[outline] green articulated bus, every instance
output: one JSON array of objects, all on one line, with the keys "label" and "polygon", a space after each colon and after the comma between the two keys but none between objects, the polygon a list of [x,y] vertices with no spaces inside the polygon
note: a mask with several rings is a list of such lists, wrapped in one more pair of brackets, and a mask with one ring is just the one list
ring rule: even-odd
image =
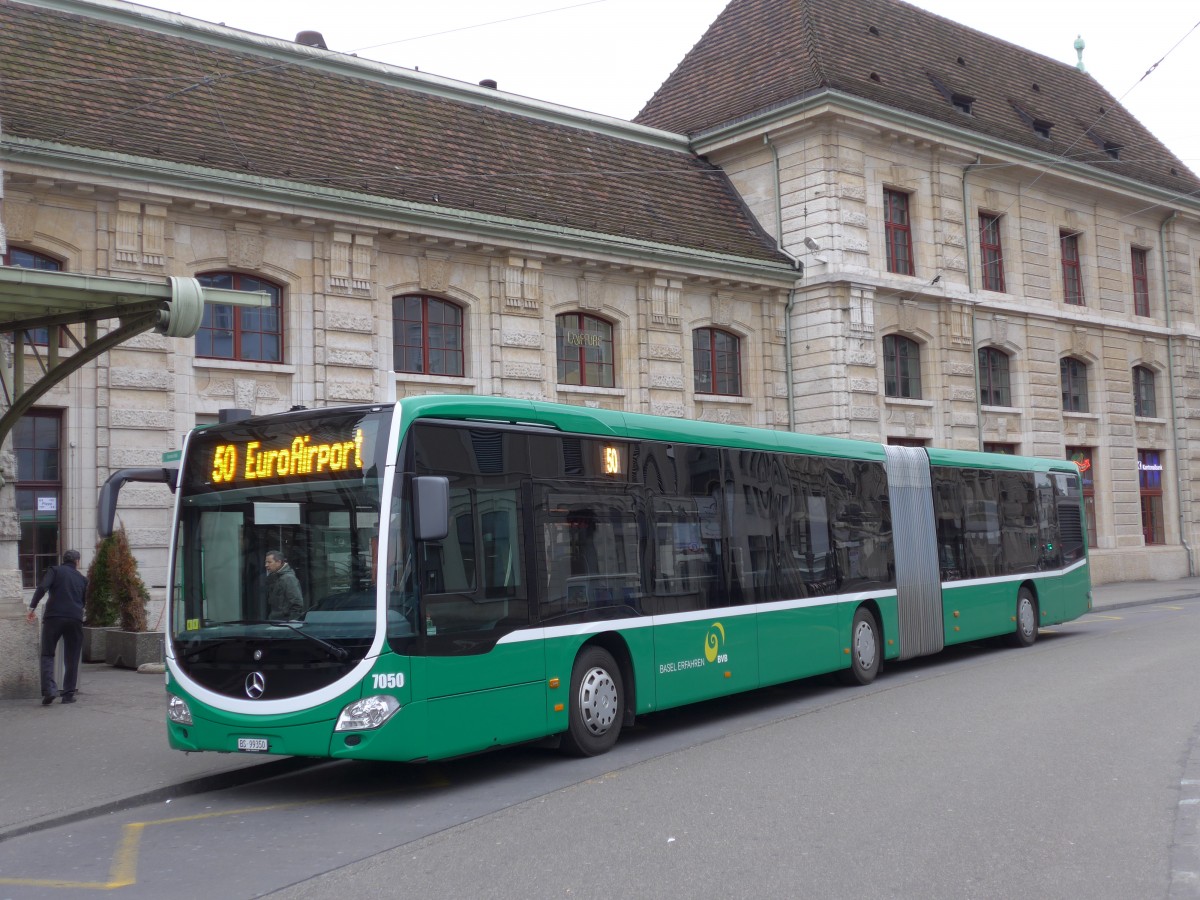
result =
[{"label": "green articulated bus", "polygon": [[169,744],[175,749],[406,761],[445,758],[555,736],[565,751],[589,756],[607,751],[636,715],[837,670],[851,683],[871,683],[886,661],[936,653],[948,644],[1007,635],[1018,645],[1032,645],[1040,628],[1085,614],[1091,601],[1080,476],[1071,462],[894,446],[503,398],[411,397],[392,404],[296,411],[196,429],[186,441],[179,469],[124,470],[111,477],[101,494],[100,531],[110,530],[119,489],[127,480],[168,481],[176,491],[166,642]]}]

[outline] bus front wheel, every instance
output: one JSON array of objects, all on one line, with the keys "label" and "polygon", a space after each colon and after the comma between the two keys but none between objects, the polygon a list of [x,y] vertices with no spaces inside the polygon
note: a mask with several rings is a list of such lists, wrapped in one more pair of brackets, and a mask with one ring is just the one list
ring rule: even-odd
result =
[{"label": "bus front wheel", "polygon": [[868,608],[860,607],[855,613],[852,625],[850,648],[851,665],[848,670],[843,670],[841,674],[843,682],[852,685],[868,685],[877,677],[882,665],[883,648],[881,634],[876,618]]},{"label": "bus front wheel", "polygon": [[561,749],[567,754],[577,756],[594,756],[608,751],[615,743],[621,730],[624,711],[624,690],[620,670],[611,654],[599,646],[585,647],[576,659],[572,673],[570,692],[569,727],[562,740]]},{"label": "bus front wheel", "polygon": [[1022,587],[1018,593],[1016,608],[1016,628],[1012,635],[1012,643],[1018,647],[1027,647],[1032,645],[1036,640],[1038,633],[1038,612],[1036,600],[1028,587]]}]

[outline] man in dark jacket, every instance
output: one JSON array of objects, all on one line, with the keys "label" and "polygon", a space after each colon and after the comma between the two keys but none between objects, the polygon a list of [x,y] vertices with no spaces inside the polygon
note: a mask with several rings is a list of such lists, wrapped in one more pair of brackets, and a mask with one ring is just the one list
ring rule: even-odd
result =
[{"label": "man in dark jacket", "polygon": [[42,625],[40,667],[42,705],[49,705],[58,694],[54,671],[56,649],[60,639],[64,646],[64,681],[61,694],[61,703],[74,703],[83,641],[83,621],[84,599],[87,580],[77,569],[81,556],[78,551],[68,550],[64,553],[62,565],[51,567],[45,573],[31,600],[26,621],[36,623],[36,609],[43,596],[49,595]]},{"label": "man in dark jacket", "polygon": [[271,550],[265,554],[265,567],[267,571],[267,601],[268,617],[273,620],[297,620],[304,610],[301,590],[297,576],[280,551]]}]

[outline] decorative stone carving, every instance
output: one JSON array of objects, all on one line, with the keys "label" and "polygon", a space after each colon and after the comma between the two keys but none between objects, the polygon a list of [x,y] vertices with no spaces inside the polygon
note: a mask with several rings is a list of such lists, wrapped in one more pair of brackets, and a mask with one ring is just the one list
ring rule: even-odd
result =
[{"label": "decorative stone carving", "polygon": [[715,325],[728,327],[732,322],[735,305],[735,298],[729,294],[716,293],[712,298],[712,321]]},{"label": "decorative stone carving", "polygon": [[855,289],[851,291],[849,302],[850,328],[852,332],[864,337],[873,335],[875,328],[874,296],[872,292]]},{"label": "decorative stone carving", "polygon": [[680,304],[682,289],[682,281],[656,276],[643,288],[648,297],[652,322],[659,325],[680,326]]},{"label": "decorative stone carving", "polygon": [[541,349],[543,345],[543,335],[539,332],[529,332],[505,331],[502,335],[502,342],[503,346],[515,347],[520,347],[532,349]]},{"label": "decorative stone carving", "polygon": [[257,396],[257,382],[252,379],[239,378],[234,380],[233,384],[235,405],[237,408],[253,410]]},{"label": "decorative stone carving", "polygon": [[537,363],[515,362],[505,362],[503,366],[503,377],[509,379],[535,381],[543,381],[543,366]]},{"label": "decorative stone carving", "polygon": [[141,205],[121,201],[118,206],[118,210],[115,215],[115,228],[113,249],[114,261],[126,267],[136,267],[140,261],[140,231]]},{"label": "decorative stone carving", "polygon": [[419,284],[421,289],[425,291],[444,293],[448,291],[450,284],[450,262],[447,255],[428,252],[424,258],[419,260]]},{"label": "decorative stone carving", "polygon": [[682,348],[677,345],[657,344],[651,343],[648,348],[648,354],[649,358],[653,359],[675,361],[681,361],[683,357]]},{"label": "decorative stone carving", "polygon": [[261,268],[264,259],[265,247],[265,240],[262,234],[240,231],[226,231],[227,249],[227,258],[230,265],[253,270]]},{"label": "decorative stone carving", "polygon": [[971,328],[970,309],[964,304],[951,304],[943,308],[948,321],[951,340],[953,344],[970,347],[971,342]]},{"label": "decorative stone carving", "polygon": [[1088,333],[1085,327],[1078,326],[1072,329],[1071,340],[1071,352],[1077,355],[1081,355],[1086,353],[1088,349]]},{"label": "decorative stone carving", "polygon": [[651,404],[651,413],[654,415],[679,418],[683,418],[687,415],[684,405],[680,403],[676,403],[656,402]]},{"label": "decorative stone carving", "polygon": [[995,343],[1007,343],[1009,338],[1009,320],[1007,316],[998,314],[994,314],[992,320],[992,338]]},{"label": "decorative stone carving", "polygon": [[585,273],[579,280],[579,304],[582,309],[599,310],[603,307],[603,292],[604,284],[602,276],[592,273]]},{"label": "decorative stone carving", "polygon": [[142,228],[142,256],[141,261],[144,265],[160,268],[165,264],[166,252],[166,207],[146,205],[143,207]]},{"label": "decorative stone carving", "polygon": [[684,378],[679,375],[655,374],[651,376],[651,388],[665,390],[680,391],[684,390]]},{"label": "decorative stone carving", "polygon": [[540,309],[542,294],[542,266],[541,261],[514,256],[508,258],[507,263],[501,267],[501,285],[505,307],[525,310],[533,312]]},{"label": "decorative stone carving", "polygon": [[36,230],[38,207],[36,203],[11,199],[5,199],[3,208],[5,228],[8,239],[19,242],[33,242]]}]

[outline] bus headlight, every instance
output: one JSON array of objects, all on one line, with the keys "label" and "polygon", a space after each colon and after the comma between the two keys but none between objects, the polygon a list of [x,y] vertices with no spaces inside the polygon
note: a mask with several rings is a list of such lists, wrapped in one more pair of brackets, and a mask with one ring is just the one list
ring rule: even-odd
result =
[{"label": "bus headlight", "polygon": [[399,701],[389,695],[377,695],[358,700],[348,705],[341,711],[335,728],[336,732],[369,730],[381,727],[400,707]]},{"label": "bus headlight", "polygon": [[169,695],[168,710],[168,719],[172,722],[184,725],[191,725],[193,722],[189,707],[183,699],[177,696]]}]

